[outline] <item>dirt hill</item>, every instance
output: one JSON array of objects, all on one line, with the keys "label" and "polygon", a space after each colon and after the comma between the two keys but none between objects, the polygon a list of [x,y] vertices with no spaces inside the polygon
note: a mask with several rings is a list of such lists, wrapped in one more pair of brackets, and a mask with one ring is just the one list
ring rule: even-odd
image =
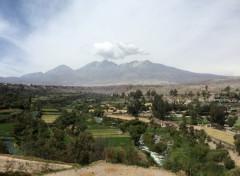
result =
[{"label": "dirt hill", "polygon": [[103,162],[99,162],[92,166],[82,168],[78,169],[72,169],[60,172],[46,174],[46,176],[173,176],[176,174],[171,173],[168,171],[162,169],[156,168],[145,168],[134,166],[127,166],[119,164],[115,164],[107,163]]}]

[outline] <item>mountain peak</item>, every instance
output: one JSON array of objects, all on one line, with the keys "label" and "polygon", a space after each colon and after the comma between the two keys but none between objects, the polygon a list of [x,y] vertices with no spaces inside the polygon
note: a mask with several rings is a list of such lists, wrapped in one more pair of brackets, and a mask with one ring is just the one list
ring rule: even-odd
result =
[{"label": "mountain peak", "polygon": [[61,65],[60,65],[54,68],[54,69],[63,70],[68,70],[66,69],[71,70],[73,70],[68,66],[63,64]]},{"label": "mountain peak", "polygon": [[46,72],[45,74],[56,74],[69,72],[73,71],[73,69],[65,65],[60,65],[58,66],[53,69]]},{"label": "mountain peak", "polygon": [[225,76],[221,76],[208,74],[203,74],[195,73],[167,66],[161,64],[153,63],[147,60],[143,61],[137,61],[137,60],[127,63],[118,65],[115,63],[108,60],[104,60],[99,62],[92,62],[77,70],[73,70],[69,67],[65,65],[61,65],[45,73],[38,73],[28,74],[20,78],[5,78],[1,80],[0,77],[0,82],[22,83],[33,84],[63,85],[78,85],[85,86],[114,85],[135,84],[139,84],[143,85],[150,84],[173,84],[192,83],[214,79],[226,78]]},{"label": "mountain peak", "polygon": [[85,67],[89,68],[92,67],[104,67],[113,66],[117,66],[117,64],[113,62],[106,60],[104,60],[99,62],[97,61],[92,62],[81,68],[80,69],[84,68]]},{"label": "mountain peak", "polygon": [[136,61],[133,61],[127,64],[128,65],[132,67],[148,66],[149,65],[154,64],[148,60],[143,61],[139,61],[135,60]]}]

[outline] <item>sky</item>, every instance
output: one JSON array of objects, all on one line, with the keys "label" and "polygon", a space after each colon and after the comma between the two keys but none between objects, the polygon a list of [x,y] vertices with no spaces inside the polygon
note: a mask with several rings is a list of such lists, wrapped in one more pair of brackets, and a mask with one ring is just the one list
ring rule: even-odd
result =
[{"label": "sky", "polygon": [[27,73],[36,72],[45,72],[59,65],[64,64],[69,66],[74,69],[78,69],[87,64],[94,61],[101,61],[106,59],[114,62],[118,64],[129,62],[136,60],[142,61],[146,60],[194,72],[203,73],[209,73],[223,75],[240,76],[240,0],[170,0],[58,0],[0,0],[0,76],[20,76]]}]

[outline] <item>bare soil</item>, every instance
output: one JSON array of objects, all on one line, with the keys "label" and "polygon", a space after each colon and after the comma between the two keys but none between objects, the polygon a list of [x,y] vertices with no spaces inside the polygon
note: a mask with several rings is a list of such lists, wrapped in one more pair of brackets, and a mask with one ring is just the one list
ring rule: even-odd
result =
[{"label": "bare soil", "polygon": [[31,174],[35,173],[44,172],[52,170],[64,169],[73,167],[70,165],[62,164],[58,164],[46,162],[37,161],[21,159],[17,158],[13,156],[0,155],[0,172],[10,172],[10,171],[14,172],[18,171],[19,172],[26,172]]},{"label": "bare soil", "polygon": [[61,172],[46,174],[46,176],[171,176],[176,175],[168,171],[161,169],[153,167],[149,168],[145,168],[134,166],[127,166],[119,164],[114,164],[102,162],[100,162],[94,166],[84,167],[85,168],[66,170]]}]

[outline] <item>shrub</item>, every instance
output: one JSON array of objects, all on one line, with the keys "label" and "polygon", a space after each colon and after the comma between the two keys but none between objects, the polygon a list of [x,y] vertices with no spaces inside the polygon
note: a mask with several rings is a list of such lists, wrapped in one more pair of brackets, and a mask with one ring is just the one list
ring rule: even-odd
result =
[{"label": "shrub", "polygon": [[224,158],[228,155],[228,151],[224,149],[220,149],[218,150],[213,150],[208,153],[207,158],[208,161],[221,162],[222,162]]},{"label": "shrub", "polygon": [[230,126],[228,127],[232,127],[234,125],[238,118],[237,116],[230,116],[227,121],[227,124]]},{"label": "shrub", "polygon": [[235,164],[233,160],[229,157],[226,157],[224,160],[224,164],[225,168],[229,170],[235,168]]},{"label": "shrub", "polygon": [[234,168],[236,169],[232,169],[226,173],[226,176],[239,176],[240,174],[240,168]]},{"label": "shrub", "polygon": [[162,142],[160,142],[158,143],[153,145],[152,149],[154,152],[161,153],[167,149],[167,144]]},{"label": "shrub", "polygon": [[210,136],[207,136],[207,142],[211,142],[212,140]]}]

